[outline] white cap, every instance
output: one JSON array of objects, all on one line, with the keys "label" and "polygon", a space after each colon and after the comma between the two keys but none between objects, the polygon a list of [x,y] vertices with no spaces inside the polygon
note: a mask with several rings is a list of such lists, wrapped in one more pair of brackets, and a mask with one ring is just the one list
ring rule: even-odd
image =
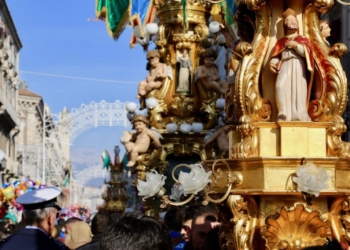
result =
[{"label": "white cap", "polygon": [[62,210],[61,209],[57,202],[57,198],[61,193],[62,192],[60,188],[52,186],[53,187],[47,187],[31,191],[20,196],[16,199],[16,202],[22,205],[23,205],[24,209],[27,210],[31,210],[49,207],[54,207],[58,209],[58,210]]}]

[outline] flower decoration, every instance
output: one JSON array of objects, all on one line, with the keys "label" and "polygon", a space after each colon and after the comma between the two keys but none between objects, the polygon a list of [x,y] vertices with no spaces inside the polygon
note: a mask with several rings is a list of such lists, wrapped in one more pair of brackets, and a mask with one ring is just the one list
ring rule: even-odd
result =
[{"label": "flower decoration", "polygon": [[184,191],[182,188],[182,185],[181,184],[176,187],[177,186],[173,186],[171,189],[171,196],[170,194],[169,198],[177,202],[179,202],[182,195],[183,195]]},{"label": "flower decoration", "polygon": [[328,176],[326,171],[324,167],[322,167],[318,168],[315,164],[311,162],[308,162],[304,165],[300,165],[297,170],[297,177],[293,177],[293,181],[298,184],[297,189],[298,191],[305,192],[309,194],[312,194],[318,197],[321,190],[325,190],[329,187],[327,183],[330,179],[330,176]]},{"label": "flower decoration", "polygon": [[167,177],[158,173],[157,171],[153,170],[150,172],[146,173],[146,181],[138,180],[137,187],[137,188],[139,192],[139,196],[144,196],[143,200],[144,200],[157,194],[161,189],[165,183],[165,181]]},{"label": "flower decoration", "polygon": [[204,169],[201,164],[191,164],[190,167],[191,167],[191,171],[190,173],[186,173],[181,171],[179,175],[179,182],[180,182],[182,186],[180,188],[184,190],[184,195],[191,194],[197,194],[204,189],[209,182],[211,182],[210,176],[212,172],[211,171],[207,172]]}]

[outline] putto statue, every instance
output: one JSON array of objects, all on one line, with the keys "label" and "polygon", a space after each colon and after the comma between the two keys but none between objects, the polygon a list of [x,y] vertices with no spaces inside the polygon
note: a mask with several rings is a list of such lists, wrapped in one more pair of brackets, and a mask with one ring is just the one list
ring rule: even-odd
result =
[{"label": "putto statue", "polygon": [[273,73],[278,74],[276,82],[276,91],[278,110],[277,121],[310,121],[307,110],[311,84],[312,77],[307,77],[307,71],[313,72],[314,66],[314,62],[308,39],[298,34],[299,32],[299,27],[295,12],[290,8],[283,12],[285,36],[277,41],[270,63],[270,69]]},{"label": "putto statue", "polygon": [[140,109],[144,109],[145,107],[145,98],[148,93],[155,89],[159,89],[162,85],[163,81],[167,76],[168,78],[168,69],[166,64],[162,63],[159,62],[160,58],[160,53],[156,50],[152,50],[147,53],[147,59],[149,63],[148,62],[147,69],[149,70],[149,74],[147,76],[145,81],[141,81],[139,84],[138,89],[138,94],[136,97],[141,100],[140,101]]},{"label": "putto statue", "polygon": [[224,81],[220,81],[220,76],[217,68],[214,62],[217,56],[216,52],[212,49],[208,48],[200,54],[203,64],[197,68],[198,80],[203,84],[206,89],[215,91],[216,92],[223,96],[225,93],[225,83]]},{"label": "putto statue", "polygon": [[146,153],[150,146],[152,139],[157,148],[161,148],[163,144],[159,143],[162,138],[160,134],[157,130],[153,128],[149,129],[148,127],[148,120],[142,115],[136,115],[132,121],[133,127],[137,132],[131,131],[127,132],[122,136],[121,140],[124,144],[126,149],[130,156],[130,160],[127,164],[128,168],[129,167],[135,166],[137,158],[139,154]]}]

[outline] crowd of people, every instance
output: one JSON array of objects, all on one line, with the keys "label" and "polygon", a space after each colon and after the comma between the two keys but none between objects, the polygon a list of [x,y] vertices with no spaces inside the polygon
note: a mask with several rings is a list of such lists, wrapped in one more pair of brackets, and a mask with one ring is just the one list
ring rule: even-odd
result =
[{"label": "crowd of people", "polygon": [[[32,250],[152,250],[220,250],[219,237],[220,225],[216,211],[208,206],[194,206],[170,207],[159,219],[148,216],[140,212],[130,212],[122,215],[101,210],[97,212],[90,223],[76,217],[72,217],[66,220],[60,217],[60,208],[57,202],[57,197],[60,193],[60,189],[53,187],[48,187],[24,194],[15,200],[24,207],[22,221],[15,226],[16,219],[9,216],[0,221],[0,249],[17,250],[21,249]],[[329,240],[325,245],[306,249],[344,249],[338,242]]]}]

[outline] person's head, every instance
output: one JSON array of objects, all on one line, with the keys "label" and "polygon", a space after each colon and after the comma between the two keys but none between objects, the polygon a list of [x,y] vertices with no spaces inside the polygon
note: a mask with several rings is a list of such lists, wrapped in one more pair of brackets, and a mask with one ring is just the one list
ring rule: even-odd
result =
[{"label": "person's head", "polygon": [[180,210],[179,211],[179,215],[181,219],[182,223],[181,230],[180,232],[182,236],[185,241],[189,241],[192,225],[192,221],[195,213],[197,209],[196,207],[191,207],[185,207]]},{"label": "person's head", "polygon": [[217,215],[215,211],[209,207],[200,207],[196,212],[193,218],[192,222],[192,226],[190,238],[190,243],[192,247],[193,250],[196,250],[203,249],[206,236],[210,230],[219,225],[217,221]]},{"label": "person's head", "polygon": [[217,56],[217,53],[211,48],[207,48],[209,49],[205,49],[200,55],[201,58],[205,66],[210,67],[213,65],[215,60]]},{"label": "person's head", "polygon": [[209,231],[205,239],[204,246],[203,250],[220,250],[219,235],[219,233],[220,227],[215,227]]},{"label": "person's head", "polygon": [[298,23],[295,11],[289,8],[283,13],[284,23],[285,30],[297,31],[298,29]]},{"label": "person's head", "polygon": [[188,55],[188,50],[187,49],[183,49],[183,57],[187,57]]},{"label": "person's head", "polygon": [[160,55],[158,51],[156,50],[150,50],[147,54],[147,59],[149,62],[151,67],[154,68],[158,66],[160,58]]},{"label": "person's head", "polygon": [[98,235],[103,233],[111,223],[112,221],[112,219],[109,213],[105,211],[100,211],[98,212],[97,212],[92,220],[91,225],[91,230],[93,235]]},{"label": "person's head", "polygon": [[148,120],[142,115],[137,115],[133,118],[132,123],[134,128],[137,132],[141,132],[146,128],[148,124]]},{"label": "person's head", "polygon": [[93,236],[89,226],[86,222],[80,221],[73,223],[71,229],[67,235],[64,242],[66,246],[70,249],[75,249],[90,242],[91,242],[92,236]]},{"label": "person's head", "polygon": [[327,20],[320,20],[320,29],[322,37],[325,38],[329,37],[331,34],[331,27],[330,29],[329,24]]},{"label": "person's head", "polygon": [[35,226],[41,229],[50,235],[53,231],[55,227],[55,222],[61,209],[58,205],[57,200],[57,196],[61,194],[61,189],[54,187],[47,187],[45,188],[39,189],[26,193],[22,195],[17,198],[16,202],[23,206],[23,217],[26,223],[26,225]]},{"label": "person's head", "polygon": [[58,211],[56,208],[52,207],[47,207],[49,208],[35,209],[28,210],[24,209],[23,211],[23,215],[25,219],[27,225],[36,226],[40,228],[46,232],[47,234],[51,235],[55,227],[55,222],[57,217]]},{"label": "person's head", "polygon": [[117,222],[110,226],[108,228],[101,237],[99,250],[134,250],[138,249],[149,250],[169,250],[173,249],[172,241],[168,232],[156,219],[145,215],[139,212],[125,213]]},{"label": "person's head", "polygon": [[180,232],[181,228],[181,220],[179,217],[177,211],[179,210],[176,208],[171,208],[165,213],[164,220],[165,225],[168,229],[170,231]]},{"label": "person's head", "polygon": [[71,233],[70,232],[70,231],[74,223],[75,224],[77,222],[81,222],[82,220],[78,218],[74,217],[72,217],[68,219],[65,224],[65,234]]}]

